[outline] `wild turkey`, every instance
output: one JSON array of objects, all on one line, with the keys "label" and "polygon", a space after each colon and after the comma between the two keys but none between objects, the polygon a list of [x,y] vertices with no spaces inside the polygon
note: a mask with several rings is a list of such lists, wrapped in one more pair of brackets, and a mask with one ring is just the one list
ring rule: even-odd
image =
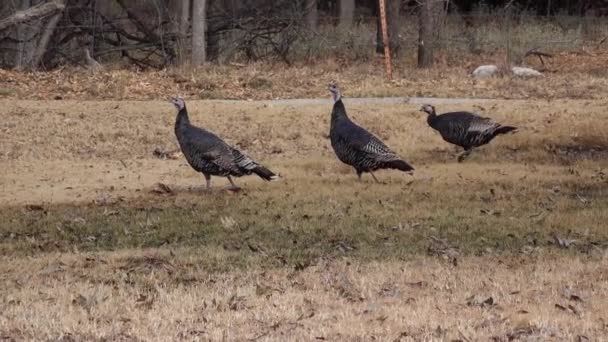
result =
[{"label": "wild turkey", "polygon": [[430,126],[439,132],[445,141],[464,148],[464,151],[458,157],[458,162],[462,162],[465,158],[469,156],[473,148],[487,144],[498,135],[507,133],[518,129],[512,126],[504,126],[494,122],[489,118],[481,117],[472,113],[466,112],[453,112],[437,115],[434,106],[426,104],[420,109],[428,114],[427,121]]},{"label": "wild turkey", "polygon": [[334,103],[331,115],[330,132],[330,138],[332,147],[339,160],[355,169],[359,180],[361,180],[362,173],[369,172],[375,181],[380,183],[372,172],[379,169],[397,169],[406,172],[410,172],[415,169],[389,149],[382,141],[367,131],[350,120],[347,115],[345,107],[341,99],[341,92],[337,85],[329,85],[329,91],[331,92]]},{"label": "wild turkey", "polygon": [[254,173],[264,180],[269,181],[278,180],[279,177],[269,170],[251,159],[237,150],[231,147],[214,134],[206,130],[191,125],[189,119],[185,101],[181,98],[176,98],[171,98],[170,102],[177,108],[178,112],[175,125],[175,133],[182,151],[191,167],[197,171],[203,173],[206,180],[206,189],[209,190],[211,186],[211,175],[216,176],[227,177],[231,185],[233,190],[239,190],[230,176],[240,177]]}]

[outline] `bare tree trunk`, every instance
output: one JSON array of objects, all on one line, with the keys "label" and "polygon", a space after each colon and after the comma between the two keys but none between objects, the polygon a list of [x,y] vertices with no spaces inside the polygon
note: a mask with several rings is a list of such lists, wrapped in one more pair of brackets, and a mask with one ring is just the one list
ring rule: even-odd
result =
[{"label": "bare tree trunk", "polygon": [[7,18],[0,20],[0,31],[2,31],[9,27],[22,23],[33,21],[57,12],[62,11],[64,7],[63,0],[56,0],[31,7],[28,9],[20,11]]},{"label": "bare tree trunk", "polygon": [[386,4],[386,0],[379,0],[379,8],[383,40],[384,50],[385,69],[388,80],[392,80],[392,67],[390,47],[389,34],[388,29],[387,14],[386,12],[387,8]]},{"label": "bare tree trunk", "polygon": [[318,23],[318,19],[317,0],[306,0],[305,5],[306,21],[309,29],[313,30],[317,28]]},{"label": "bare tree trunk", "polygon": [[345,26],[352,26],[354,22],[355,0],[339,0],[339,17],[340,19],[339,24]]},{"label": "bare tree trunk", "polygon": [[207,61],[217,61],[220,56],[220,32],[226,25],[226,23],[219,20],[211,20],[208,18],[222,16],[222,13],[231,12],[234,14],[241,6],[248,7],[243,5],[243,1],[236,1],[228,4],[226,0],[207,0],[207,16],[206,41],[206,45]]},{"label": "bare tree trunk", "polygon": [[47,49],[49,43],[57,25],[63,14],[62,12],[56,14],[51,18],[47,24],[39,41],[33,56],[31,66],[34,70],[38,68]]},{"label": "bare tree trunk", "polygon": [[387,14],[389,37],[389,41],[391,53],[396,56],[400,55],[401,50],[401,46],[399,37],[400,25],[400,10],[401,0],[387,0]]},{"label": "bare tree trunk", "polygon": [[113,4],[114,5],[113,1],[103,1],[97,0],[96,2],[95,0],[96,11],[101,14],[107,17],[111,16],[115,13]]},{"label": "bare tree trunk", "polygon": [[[594,13],[587,13],[587,8],[584,1],[579,1],[578,7],[578,14],[580,18],[579,25],[581,32],[582,37],[584,42],[591,40],[592,33],[590,25],[590,21],[595,17]],[[587,14],[592,14],[588,16]]]},{"label": "bare tree trunk", "polygon": [[419,20],[419,28],[418,51],[418,67],[429,67],[433,64],[432,37],[433,26],[432,19],[431,0],[424,0],[420,7]]},{"label": "bare tree trunk", "polygon": [[[15,67],[19,68],[23,67],[24,63],[24,54],[26,47],[26,43],[22,41],[27,38],[27,37],[31,30],[28,30],[28,25],[25,23],[21,23],[16,26],[17,39],[21,42],[17,43],[17,49],[15,59]],[[31,4],[30,0],[21,0],[20,11],[24,11],[30,8]]]},{"label": "bare tree trunk", "polygon": [[177,29],[178,33],[178,42],[177,40],[178,48],[178,63],[181,65],[185,64],[188,59],[187,57],[188,43],[187,39],[190,20],[191,0],[176,0],[179,1],[179,6],[177,6],[178,14],[177,18],[178,25]]},{"label": "bare tree trunk", "polygon": [[418,67],[423,68],[431,67],[433,63],[433,53],[437,43],[438,39],[440,25],[445,14],[445,8],[444,10],[445,0],[423,0],[423,2],[420,6],[419,21],[418,59]]},{"label": "bare tree trunk", "polygon": [[192,13],[192,59],[191,61],[193,66],[200,66],[206,62],[206,24],[207,0],[193,0]]},{"label": "bare tree trunk", "polygon": [[[401,46],[399,38],[400,24],[400,10],[401,0],[387,0],[387,17],[389,36],[389,44],[392,56],[399,56],[401,51]],[[380,19],[379,14],[377,18],[376,51],[378,53],[383,53],[384,49]]]},{"label": "bare tree trunk", "polygon": [[13,3],[12,5],[10,1],[4,1],[0,2],[0,17],[5,17],[7,12],[12,12],[13,8]]}]

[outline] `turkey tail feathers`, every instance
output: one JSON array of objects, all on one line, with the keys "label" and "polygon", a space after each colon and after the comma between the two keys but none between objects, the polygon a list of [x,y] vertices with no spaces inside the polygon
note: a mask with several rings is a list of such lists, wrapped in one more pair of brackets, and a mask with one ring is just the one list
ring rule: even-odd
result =
[{"label": "turkey tail feathers", "polygon": [[277,181],[280,177],[268,169],[262,166],[258,166],[251,170],[254,173],[266,181]]}]

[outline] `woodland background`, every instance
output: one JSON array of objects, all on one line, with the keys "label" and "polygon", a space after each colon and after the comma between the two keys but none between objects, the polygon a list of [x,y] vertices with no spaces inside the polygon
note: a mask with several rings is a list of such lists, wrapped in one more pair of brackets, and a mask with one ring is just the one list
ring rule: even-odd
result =
[{"label": "woodland background", "polygon": [[[289,64],[300,61],[307,63],[330,57],[366,62],[383,52],[378,16],[378,0],[244,0],[25,0],[7,0],[0,3],[0,68],[51,69],[66,65],[97,66],[97,62],[116,65],[121,68],[130,67],[161,69],[171,65],[267,61]],[[477,1],[420,0],[416,1],[386,0],[391,52],[398,58],[410,54],[416,54],[417,67],[429,67],[434,63],[436,50],[447,51],[454,56],[464,53],[469,55],[492,54],[500,50],[505,53],[507,63],[518,63],[526,54],[576,48],[590,40],[599,47],[605,43],[608,32],[605,22],[608,6],[607,0]]]}]

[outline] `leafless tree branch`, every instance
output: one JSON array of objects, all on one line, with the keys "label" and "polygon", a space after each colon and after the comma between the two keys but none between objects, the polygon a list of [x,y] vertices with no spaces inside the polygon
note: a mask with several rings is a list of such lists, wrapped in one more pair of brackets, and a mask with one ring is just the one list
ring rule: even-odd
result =
[{"label": "leafless tree branch", "polygon": [[49,2],[40,4],[32,7],[26,10],[16,12],[16,13],[11,16],[0,21],[0,31],[4,31],[6,29],[15,25],[28,22],[46,17],[57,13],[63,11],[65,5],[63,0],[57,0]]}]

